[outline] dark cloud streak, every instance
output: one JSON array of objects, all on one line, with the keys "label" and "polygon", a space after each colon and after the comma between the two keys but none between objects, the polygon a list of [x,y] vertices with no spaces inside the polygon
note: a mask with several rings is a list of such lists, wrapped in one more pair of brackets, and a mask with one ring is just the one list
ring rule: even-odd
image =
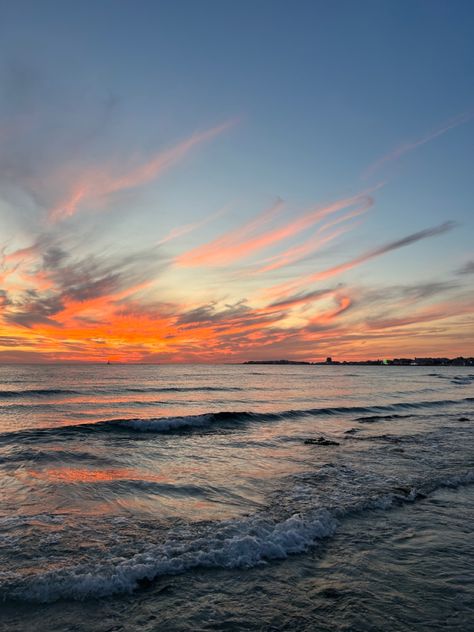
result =
[{"label": "dark cloud streak", "polygon": [[471,260],[464,265],[460,268],[455,272],[459,275],[465,275],[474,274],[474,260]]}]

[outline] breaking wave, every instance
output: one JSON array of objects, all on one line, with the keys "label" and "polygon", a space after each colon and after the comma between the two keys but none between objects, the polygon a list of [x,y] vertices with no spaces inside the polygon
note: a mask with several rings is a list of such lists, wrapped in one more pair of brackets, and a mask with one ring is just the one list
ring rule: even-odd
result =
[{"label": "breaking wave", "polygon": [[276,412],[228,411],[211,412],[201,414],[181,416],[152,418],[129,418],[105,420],[90,423],[14,431],[0,434],[0,440],[4,438],[37,437],[47,434],[59,435],[73,433],[83,433],[125,431],[143,433],[168,433],[198,430],[216,425],[229,426],[252,422],[278,421],[286,419],[326,415],[355,414],[373,413],[372,416],[358,417],[356,421],[365,422],[376,421],[382,419],[394,419],[403,415],[389,414],[393,411],[414,409],[419,410],[454,405],[474,401],[474,398],[465,398],[458,400],[441,400],[435,401],[401,402],[386,405],[370,406],[327,407]]},{"label": "breaking wave", "polygon": [[[130,593],[165,575],[175,575],[197,568],[223,568],[227,569],[250,568],[269,561],[284,559],[291,555],[302,553],[335,533],[339,522],[349,515],[372,510],[386,510],[421,499],[440,488],[454,488],[474,483],[474,471],[469,471],[459,475],[433,481],[420,488],[409,485],[395,488],[385,493],[370,496],[357,504],[338,511],[329,511],[325,508],[317,508],[301,513],[295,513],[282,520],[275,520],[271,515],[260,513],[245,518],[203,524],[196,534],[185,532],[184,537],[176,537],[151,546],[142,546],[140,552],[127,558],[114,558],[95,564],[81,564],[40,572],[34,577],[11,577],[4,586],[4,601],[52,602],[62,599],[84,600],[90,598],[99,598],[121,593]],[[295,490],[296,498],[302,492]]]}]

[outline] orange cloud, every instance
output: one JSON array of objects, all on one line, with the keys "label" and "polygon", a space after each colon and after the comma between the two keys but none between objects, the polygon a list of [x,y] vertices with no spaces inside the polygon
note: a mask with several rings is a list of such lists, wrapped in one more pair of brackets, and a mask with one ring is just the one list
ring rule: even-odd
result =
[{"label": "orange cloud", "polygon": [[257,218],[237,229],[233,230],[210,242],[185,253],[177,258],[177,263],[184,266],[193,266],[212,265],[219,266],[233,263],[252,254],[293,236],[312,226],[326,217],[343,209],[355,205],[362,205],[364,210],[373,204],[373,200],[363,193],[352,197],[342,199],[325,206],[315,207],[301,216],[280,227],[268,229],[266,225],[279,214],[284,206],[280,200],[273,206],[262,213]]},{"label": "orange cloud", "polygon": [[[61,326],[56,328],[47,322],[37,322],[28,330],[0,323],[0,357],[21,359],[21,354],[42,353],[47,360],[100,361],[107,359],[129,362],[148,361],[236,361],[244,359],[288,357],[306,359],[316,359],[328,355],[353,358],[375,355],[397,355],[406,343],[406,335],[400,330],[410,325],[410,352],[421,355],[424,348],[433,350],[432,321],[444,320],[436,336],[438,350],[450,346],[451,350],[458,349],[452,340],[472,338],[472,322],[463,325],[459,319],[472,313],[472,301],[452,301],[417,310],[413,306],[409,314],[397,312],[397,298],[392,298],[391,318],[366,319],[367,306],[352,298],[353,291],[327,289],[289,298],[286,302],[259,308],[242,303],[220,309],[215,306],[193,306],[187,313],[181,305],[146,308],[133,298],[125,298],[119,302],[108,296],[84,301],[67,303],[55,317]],[[333,297],[335,307],[327,307],[317,312],[300,308]],[[293,310],[298,314],[298,324],[284,325]],[[349,319],[341,319],[342,314],[350,314]]]},{"label": "orange cloud", "polygon": [[[211,265],[220,265],[233,260],[238,252],[243,256],[254,249],[256,250],[254,233],[259,231],[265,227],[265,225],[279,215],[284,207],[282,200],[279,200],[269,208],[260,213],[257,217],[237,229],[228,232],[216,239],[179,256],[176,261],[179,265],[188,266]],[[232,250],[232,254],[228,253]]]},{"label": "orange cloud", "polygon": [[[270,301],[239,299],[227,285],[224,296],[209,297],[207,303],[197,302],[192,285],[202,272],[190,269],[186,287],[189,291],[184,301],[177,299],[171,283],[165,290],[160,278],[169,270],[158,256],[159,250],[155,247],[141,253],[121,253],[79,257],[77,245],[70,249],[71,237],[61,240],[60,232],[38,238],[31,246],[7,252],[5,247],[1,252],[0,327],[0,358],[4,361],[61,361],[190,362],[194,361],[217,362],[262,358],[318,359],[326,356],[367,357],[374,354],[395,355],[404,347],[403,331],[409,326],[411,340],[420,341],[409,352],[420,354],[436,339],[439,349],[458,349],[452,340],[472,340],[472,323],[467,323],[472,302],[460,300],[458,294],[464,286],[461,279],[454,285],[448,280],[420,284],[363,290],[340,285],[324,288],[306,287],[311,283],[332,277],[385,253],[448,231],[454,224],[446,223],[405,237],[368,251],[339,265],[324,269],[271,289],[277,299]],[[267,230],[269,224],[279,218],[283,208],[281,201],[230,233],[244,249],[265,242],[267,234],[288,234],[315,218],[322,210],[326,220],[316,231],[316,239],[288,248],[266,264],[285,265],[306,254],[351,227],[347,222],[363,214],[373,203],[370,197],[360,195],[309,212],[280,227]],[[448,291],[453,301],[431,305],[432,298]],[[219,248],[232,245],[227,232]],[[342,203],[352,201],[349,211]],[[346,212],[337,215],[335,206]],[[440,332],[428,334],[436,326]],[[374,317],[374,305],[380,315]]]},{"label": "orange cloud", "polygon": [[338,305],[334,308],[316,316],[310,320],[310,324],[315,324],[328,323],[334,320],[338,316],[343,313],[347,311],[353,304],[352,299],[348,296],[341,296],[337,298]]},{"label": "orange cloud", "polygon": [[[312,253],[326,245],[340,236],[354,228],[353,225],[339,228],[325,236],[318,239],[313,238],[299,245],[295,246],[272,258],[270,263],[258,269],[256,273],[262,273],[271,271],[299,261],[304,257]],[[322,233],[327,227],[327,225],[316,231],[316,236]]]}]

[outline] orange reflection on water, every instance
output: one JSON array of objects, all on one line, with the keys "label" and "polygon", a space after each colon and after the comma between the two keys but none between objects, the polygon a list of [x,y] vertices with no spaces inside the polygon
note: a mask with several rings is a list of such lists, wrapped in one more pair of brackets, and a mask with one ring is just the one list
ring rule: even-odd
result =
[{"label": "orange reflection on water", "polygon": [[118,468],[98,470],[84,469],[54,468],[38,471],[30,470],[30,475],[36,478],[46,478],[52,481],[60,481],[70,483],[75,483],[79,482],[83,483],[115,481],[120,480],[174,483],[169,477],[162,474],[154,474],[146,473],[127,468]]}]

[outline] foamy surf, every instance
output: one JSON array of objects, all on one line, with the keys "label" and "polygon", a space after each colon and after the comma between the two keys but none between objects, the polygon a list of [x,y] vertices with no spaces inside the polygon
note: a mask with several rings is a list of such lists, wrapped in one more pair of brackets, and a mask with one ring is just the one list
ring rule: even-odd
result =
[{"label": "foamy surf", "polygon": [[73,567],[46,572],[24,586],[6,588],[3,599],[17,599],[40,602],[49,602],[61,599],[81,599],[101,597],[135,590],[143,580],[153,581],[157,576],[178,574],[196,568],[248,568],[267,561],[285,558],[289,555],[303,552],[318,540],[330,536],[336,528],[336,522],[327,511],[322,510],[310,519],[294,515],[280,523],[274,523],[261,517],[213,525],[214,536],[209,535],[192,541],[168,541],[164,544],[107,567],[103,564],[92,567]]},{"label": "foamy surf", "polygon": [[[185,530],[184,537],[168,540],[157,546],[151,546],[127,559],[110,560],[106,558],[96,565],[80,565],[53,569],[28,578],[10,577],[2,588],[2,600],[16,600],[41,603],[50,603],[61,599],[74,600],[95,599],[123,593],[130,593],[163,576],[181,574],[196,568],[217,569],[243,569],[302,553],[335,534],[340,521],[359,513],[377,510],[389,510],[402,504],[414,502],[441,488],[455,488],[474,483],[474,470],[460,475],[432,481],[422,487],[406,485],[387,493],[373,496],[347,507],[331,512],[324,508],[314,509],[305,513],[296,513],[279,522],[268,516],[259,514],[240,520],[225,521],[202,526],[199,536],[189,540],[189,532]],[[297,501],[301,501],[302,495],[310,496],[312,491],[297,486],[292,493]],[[46,522],[56,522],[44,516],[39,516]]]}]

